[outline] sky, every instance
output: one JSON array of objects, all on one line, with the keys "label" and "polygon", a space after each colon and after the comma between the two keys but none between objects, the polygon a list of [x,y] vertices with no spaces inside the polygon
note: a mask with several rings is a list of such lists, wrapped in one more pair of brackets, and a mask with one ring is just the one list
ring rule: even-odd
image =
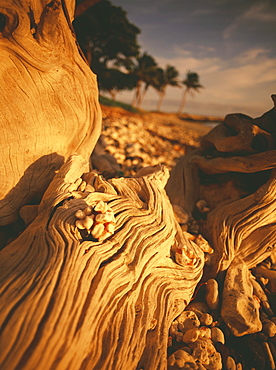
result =
[{"label": "sky", "polygon": [[[122,7],[127,13],[128,20],[142,30],[137,40],[141,46],[141,53],[146,52],[153,56],[159,66],[163,68],[167,65],[172,65],[178,70],[180,79],[184,80],[186,73],[190,71],[198,73],[200,82],[204,87],[200,92],[189,97],[184,109],[184,113],[223,116],[229,113],[243,113],[253,117],[258,117],[273,107],[270,95],[276,92],[276,0],[111,0],[114,5]],[[168,87],[161,109],[166,112],[177,112],[184,89]],[[146,95],[141,108],[151,110],[156,108],[158,97],[157,92],[150,88]],[[117,99],[128,103],[132,101],[133,91],[118,94]]]}]

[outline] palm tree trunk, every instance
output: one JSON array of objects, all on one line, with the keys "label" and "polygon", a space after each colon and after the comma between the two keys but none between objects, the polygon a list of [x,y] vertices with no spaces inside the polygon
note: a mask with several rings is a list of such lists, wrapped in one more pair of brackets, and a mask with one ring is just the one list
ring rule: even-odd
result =
[{"label": "palm tree trunk", "polygon": [[135,106],[136,101],[137,99],[137,90],[136,92],[137,88],[135,88],[134,94],[131,102],[131,106]]},{"label": "palm tree trunk", "polygon": [[139,99],[137,103],[137,108],[140,108],[141,105],[143,100],[144,100],[144,98],[148,89],[148,85],[145,85],[143,90],[140,94]]},{"label": "palm tree trunk", "polygon": [[137,81],[135,92],[131,105],[134,106],[138,106],[139,101],[140,99],[141,91],[141,87],[142,81],[138,80],[140,81]]},{"label": "palm tree trunk", "polygon": [[159,92],[159,99],[157,104],[156,111],[159,112],[161,108],[162,103],[165,95],[165,90],[161,92]]},{"label": "palm tree trunk", "polygon": [[189,91],[189,90],[188,86],[184,91],[182,98],[181,103],[177,112],[177,114],[181,114],[185,106],[187,99]]},{"label": "palm tree trunk", "polygon": [[116,91],[113,89],[109,91],[110,95],[112,100],[116,100],[116,97],[117,91]]}]

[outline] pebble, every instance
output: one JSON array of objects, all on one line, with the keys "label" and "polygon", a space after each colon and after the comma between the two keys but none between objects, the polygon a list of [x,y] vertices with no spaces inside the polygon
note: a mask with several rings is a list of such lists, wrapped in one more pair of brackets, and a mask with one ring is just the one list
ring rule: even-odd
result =
[{"label": "pebble", "polygon": [[193,328],[195,329],[190,329],[186,331],[183,335],[183,342],[188,343],[192,342],[196,342],[201,335],[201,331],[199,329]]},{"label": "pebble", "polygon": [[190,344],[190,345],[193,350],[192,354],[195,360],[200,361],[208,370],[221,370],[222,368],[222,359],[220,353],[217,352],[211,340],[209,339],[201,338],[201,339],[196,341],[196,342]]},{"label": "pebble", "polygon": [[[187,369],[198,369],[197,365],[194,359],[190,354],[185,351],[181,349],[179,349],[171,355],[168,359],[168,370]],[[189,368],[184,365],[187,363],[188,363],[190,367]]]},{"label": "pebble", "polygon": [[178,316],[177,320],[178,322],[178,330],[184,333],[188,330],[191,329],[196,328],[200,326],[200,322],[196,314],[192,311],[184,311]]},{"label": "pebble", "polygon": [[230,356],[228,356],[226,362],[226,370],[236,370],[236,364],[234,359]]},{"label": "pebble", "polygon": [[269,370],[275,370],[275,363],[269,344],[267,342],[263,342],[263,346],[264,350],[267,360],[267,362],[269,366]]},{"label": "pebble", "polygon": [[[185,144],[175,144],[175,139],[165,139],[168,135],[168,128],[163,128],[154,121],[147,120],[145,126],[145,120],[138,115],[130,114],[126,117],[123,116],[127,113],[108,115],[108,108],[103,108],[104,125],[102,132],[102,138],[105,145],[104,149],[108,153],[112,154],[120,165],[125,176],[134,176],[140,168],[160,164],[165,164],[169,169],[175,166],[177,159],[185,154],[185,145],[198,146],[198,139],[193,141],[192,137],[198,134],[192,132],[184,137],[183,132],[179,133],[185,142]],[[156,135],[156,130],[161,132]],[[190,136],[189,144],[187,140]],[[162,130],[165,130],[162,136]]]},{"label": "pebble", "polygon": [[219,306],[219,297],[218,282],[214,279],[209,279],[206,284],[206,294],[205,299],[207,304],[211,310],[217,310]]},{"label": "pebble", "polygon": [[225,339],[224,334],[221,329],[217,327],[213,327],[212,329],[211,327],[211,338],[214,343],[219,342],[223,344],[225,344]]},{"label": "pebble", "polygon": [[[185,146],[173,143],[160,137],[167,137],[168,129],[162,134],[162,127],[158,127],[154,121],[145,123],[141,119],[131,115],[128,117],[118,114],[117,117],[109,117],[104,115],[104,121],[103,136],[106,143],[105,151],[114,156],[124,172],[124,176],[134,176],[141,168],[164,163],[170,170],[176,163],[178,158],[185,154]],[[225,341],[225,337],[223,331],[217,327],[210,312],[219,314],[218,309],[220,304],[219,299],[218,282],[214,279],[209,279],[206,285],[206,303],[202,302],[191,302],[186,310],[194,310],[200,322],[196,326],[186,330],[185,325],[175,320],[170,330],[174,341],[182,344],[184,340],[192,340],[187,348],[185,346],[186,351],[178,352],[182,350],[174,352],[174,357],[179,356],[179,358],[189,355],[192,363],[195,363],[195,356],[204,356],[204,344],[210,351],[212,341],[218,344],[222,346]],[[256,344],[260,343],[270,364],[270,369],[275,369],[275,364],[269,342],[275,342],[275,320],[274,315],[267,301],[261,299],[262,307],[269,316],[262,319],[263,331],[256,334],[257,341],[247,347],[253,346],[252,352],[248,350],[250,353],[249,358],[253,358],[253,355],[256,351]],[[263,270],[271,275],[275,274],[275,266],[271,269],[272,263],[268,262],[262,264],[261,268],[256,268],[256,275],[259,276],[259,281],[266,278],[266,274],[263,274]],[[217,352],[217,364],[212,365],[196,364],[189,367],[202,370],[207,369],[217,370],[222,368],[220,354]],[[231,369],[242,370],[243,368],[240,362],[236,364],[232,356],[228,356],[226,367],[229,370]],[[202,202],[197,205],[200,212],[209,212],[209,206]],[[197,146],[198,142],[192,136],[185,145]],[[196,222],[192,224],[191,228],[195,234],[199,234],[198,226]],[[186,229],[186,215],[181,215],[181,226]],[[175,360],[173,365],[169,365],[168,369],[180,369]],[[256,370],[262,369],[261,354],[260,355]],[[210,330],[212,340],[207,340]],[[153,135],[150,130],[155,133],[158,131],[158,135]],[[190,357],[189,351],[194,355]],[[197,337],[196,342],[192,341]],[[214,320],[219,320],[216,316]],[[213,326],[211,329],[207,326]],[[258,294],[260,290],[258,286]],[[249,338],[253,338],[250,334]],[[193,346],[193,351],[190,347]],[[207,357],[208,351],[205,354]]]},{"label": "pebble", "polygon": [[274,337],[276,333],[276,326],[274,322],[268,319],[264,319],[262,322],[262,331],[267,335],[270,337]]},{"label": "pebble", "polygon": [[213,322],[213,318],[211,314],[207,313],[202,313],[200,317],[200,321],[201,325],[203,325],[210,326]]},{"label": "pebble", "polygon": [[257,332],[255,336],[258,341],[261,342],[267,341],[268,337],[267,335],[266,335],[262,332]]}]

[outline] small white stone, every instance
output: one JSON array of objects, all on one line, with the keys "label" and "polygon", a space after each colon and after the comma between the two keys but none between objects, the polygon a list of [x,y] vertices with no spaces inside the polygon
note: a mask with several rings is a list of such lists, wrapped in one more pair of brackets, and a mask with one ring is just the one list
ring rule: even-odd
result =
[{"label": "small white stone", "polygon": [[85,214],[82,210],[78,210],[78,212],[77,210],[75,214],[76,218],[77,218],[81,220],[85,218],[86,215]]},{"label": "small white stone", "polygon": [[169,329],[169,335],[173,337],[176,335],[174,334],[178,332],[178,323],[175,319],[175,321],[173,321]]},{"label": "small white stone", "polygon": [[213,316],[208,313],[202,313],[199,318],[200,319],[200,323],[203,325],[207,326],[211,325],[213,321]]},{"label": "small white stone", "polygon": [[274,337],[276,334],[276,326],[274,322],[272,320],[268,319],[264,319],[262,322],[262,329],[264,333],[270,337]]},{"label": "small white stone", "polygon": [[93,222],[93,217],[89,216],[86,216],[84,220],[82,221],[83,225],[87,230],[91,229],[92,225],[93,227],[94,220]]},{"label": "small white stone", "polygon": [[89,206],[85,208],[84,211],[85,215],[91,215],[92,213],[92,208]]},{"label": "small white stone", "polygon": [[96,222],[101,223],[112,222],[113,220],[113,215],[110,213],[99,213],[101,214],[97,214],[95,218]]},{"label": "small white stone", "polygon": [[182,342],[183,340],[183,333],[179,332],[176,332],[174,336],[177,343],[178,342]]},{"label": "small white stone", "polygon": [[111,222],[109,224],[108,222],[105,226],[106,231],[112,234],[114,234],[115,230],[115,224]]},{"label": "small white stone", "polygon": [[178,330],[184,333],[189,329],[198,328],[200,324],[200,322],[195,312],[191,311],[183,311],[178,317],[177,319],[178,323]]},{"label": "small white stone", "polygon": [[94,208],[94,211],[102,213],[105,213],[107,210],[107,204],[101,200],[101,202],[100,200]]},{"label": "small white stone", "polygon": [[102,224],[95,224],[93,230],[92,228],[91,234],[95,239],[99,239],[102,235],[104,232],[104,225]]},{"label": "small white stone", "polygon": [[188,343],[192,342],[196,342],[200,336],[200,334],[201,334],[199,329],[193,328],[195,329],[190,329],[183,334],[183,342]]},{"label": "small white stone", "polygon": [[87,185],[85,181],[82,181],[78,188],[78,192],[79,191],[83,192],[85,190],[86,186]]},{"label": "small white stone", "polygon": [[203,326],[199,328],[200,332],[200,336],[203,338],[206,338],[211,339],[211,329],[205,326]]},{"label": "small white stone", "polygon": [[85,229],[85,226],[83,225],[83,221],[78,219],[76,222],[76,227],[79,229]]},{"label": "small white stone", "polygon": [[172,353],[168,359],[168,370],[183,369],[189,368],[185,366],[187,365],[185,364],[190,364],[188,365],[190,369],[195,368],[195,369],[198,368],[194,359],[191,355],[182,349],[180,349],[173,353]]},{"label": "small white stone", "polygon": [[236,370],[236,364],[234,359],[230,356],[228,356],[226,362],[226,370]]},{"label": "small white stone", "polygon": [[217,310],[219,306],[219,297],[218,282],[214,279],[209,279],[206,284],[206,297],[205,295],[206,302],[210,309],[213,310]]},{"label": "small white stone", "polygon": [[211,338],[214,343],[219,342],[223,344],[225,343],[225,339],[224,334],[221,329],[217,327],[213,327],[211,330]]}]

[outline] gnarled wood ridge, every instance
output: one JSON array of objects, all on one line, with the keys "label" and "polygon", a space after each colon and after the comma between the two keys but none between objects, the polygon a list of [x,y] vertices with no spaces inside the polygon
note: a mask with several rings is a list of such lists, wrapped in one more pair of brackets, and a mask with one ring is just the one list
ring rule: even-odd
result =
[{"label": "gnarled wood ridge", "polygon": [[[273,254],[275,245],[275,180],[276,153],[275,144],[275,108],[255,120],[241,115],[228,115],[223,124],[211,131],[202,141],[200,148],[182,158],[170,174],[163,167],[142,177],[105,180],[102,176],[88,169],[89,158],[101,132],[101,115],[97,98],[98,93],[95,77],[79,53],[71,26],[74,1],[56,0],[48,4],[44,1],[0,0],[1,26],[0,38],[2,95],[0,112],[1,138],[1,174],[2,182],[0,208],[3,248],[0,255],[1,303],[1,369],[81,369],[166,369],[169,328],[174,319],[181,314],[192,299],[198,282],[217,277],[220,271],[226,272],[221,314],[229,328],[238,336],[260,330],[261,326],[253,294],[253,285],[249,270]],[[238,313],[229,317],[229,292],[237,287],[240,294],[230,303]],[[244,312],[238,311],[240,299],[250,316],[244,325]],[[242,289],[236,285],[235,276],[238,272],[242,278]]]}]

